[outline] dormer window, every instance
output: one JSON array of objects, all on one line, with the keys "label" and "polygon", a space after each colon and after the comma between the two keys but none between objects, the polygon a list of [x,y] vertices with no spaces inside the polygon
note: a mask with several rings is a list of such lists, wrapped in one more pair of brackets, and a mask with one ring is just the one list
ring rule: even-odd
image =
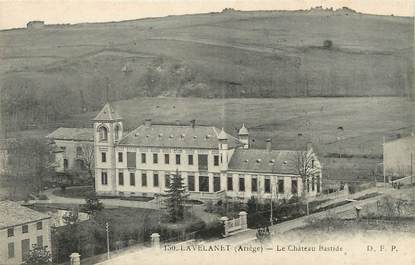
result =
[{"label": "dormer window", "polygon": [[99,141],[107,141],[108,139],[108,129],[106,127],[102,126],[99,129]]},{"label": "dormer window", "polygon": [[257,159],[256,162],[257,163],[261,163],[261,159]]}]

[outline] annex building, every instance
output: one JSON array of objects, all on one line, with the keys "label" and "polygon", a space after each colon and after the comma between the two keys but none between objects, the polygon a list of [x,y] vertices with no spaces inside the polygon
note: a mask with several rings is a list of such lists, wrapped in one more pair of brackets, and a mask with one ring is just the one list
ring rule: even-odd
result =
[{"label": "annex building", "polygon": [[262,199],[288,199],[294,196],[301,196],[303,192],[307,196],[315,196],[321,192],[321,166],[310,144],[302,151],[272,150],[271,140],[267,140],[267,149],[250,149],[249,131],[243,124],[236,138],[222,130],[213,126],[198,125],[194,120],[186,125],[174,124],[170,125],[162,124],[153,124],[149,118],[140,126],[128,133],[124,133],[123,119],[108,102],[94,119],[95,183],[96,191],[99,195],[118,196],[156,196],[165,192],[169,185],[172,174],[179,173],[182,177],[191,199],[208,200],[214,200],[226,197],[243,200],[247,200],[252,196]]}]

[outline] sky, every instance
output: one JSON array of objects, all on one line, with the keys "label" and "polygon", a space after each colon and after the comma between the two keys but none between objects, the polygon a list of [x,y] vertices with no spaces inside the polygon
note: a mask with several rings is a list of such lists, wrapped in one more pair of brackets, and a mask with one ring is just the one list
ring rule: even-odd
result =
[{"label": "sky", "polygon": [[83,0],[0,0],[0,29],[4,29],[24,27],[28,21],[35,20],[42,20],[49,24],[91,22],[117,21],[142,18],[147,17],[157,17],[170,15],[174,15],[211,12],[220,11],[225,8],[234,8],[240,10],[291,10],[306,9],[317,6],[340,8],[344,6],[354,9],[359,12],[374,14],[402,16],[413,16],[414,12],[414,0],[203,0]]}]

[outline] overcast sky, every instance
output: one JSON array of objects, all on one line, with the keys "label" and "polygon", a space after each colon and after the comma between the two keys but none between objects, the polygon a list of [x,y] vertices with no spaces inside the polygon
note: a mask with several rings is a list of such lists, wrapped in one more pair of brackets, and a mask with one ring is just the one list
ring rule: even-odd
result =
[{"label": "overcast sky", "polygon": [[203,13],[222,10],[223,8],[230,7],[240,10],[286,10],[307,9],[311,7],[318,6],[338,8],[346,6],[361,12],[366,13],[389,15],[393,14],[399,16],[413,16],[414,12],[414,0],[203,0],[91,0],[0,0],[0,29],[24,27],[28,21],[35,20],[44,20],[47,24],[62,23],[97,22],[126,20],[147,17],[156,17],[170,15],[197,13]]}]

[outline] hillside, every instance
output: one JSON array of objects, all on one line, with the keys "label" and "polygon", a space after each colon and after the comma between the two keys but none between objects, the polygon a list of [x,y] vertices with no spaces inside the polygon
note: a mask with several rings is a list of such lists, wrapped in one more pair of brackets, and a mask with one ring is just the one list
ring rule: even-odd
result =
[{"label": "hillside", "polygon": [[201,97],[275,97],[332,96],[407,96],[412,87],[413,41],[413,18],[366,15],[345,10],[344,12],[326,11],[279,11],[245,12],[233,11],[218,13],[178,16],[109,23],[83,24],[68,26],[47,26],[42,29],[20,29],[0,31],[0,85],[3,128],[27,127],[33,124],[55,123],[70,114],[95,109],[108,97],[112,100],[125,99],[136,96]]}]

